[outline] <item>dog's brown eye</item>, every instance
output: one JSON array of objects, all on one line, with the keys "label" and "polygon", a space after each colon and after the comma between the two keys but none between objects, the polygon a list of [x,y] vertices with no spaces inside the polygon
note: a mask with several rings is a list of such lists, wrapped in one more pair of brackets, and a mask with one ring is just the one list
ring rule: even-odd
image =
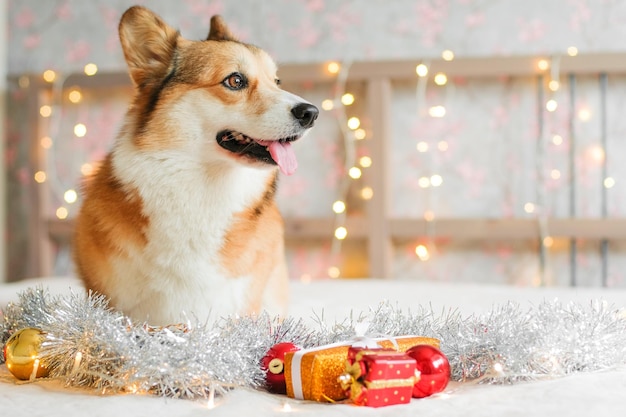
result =
[{"label": "dog's brown eye", "polygon": [[233,73],[226,78],[223,82],[225,86],[232,90],[238,90],[242,89],[246,87],[247,83],[245,76],[239,73]]}]

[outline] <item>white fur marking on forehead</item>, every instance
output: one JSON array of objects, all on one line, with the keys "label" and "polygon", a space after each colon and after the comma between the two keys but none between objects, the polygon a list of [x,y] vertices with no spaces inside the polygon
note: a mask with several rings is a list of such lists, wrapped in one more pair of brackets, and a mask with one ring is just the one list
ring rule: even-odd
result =
[{"label": "white fur marking on forehead", "polygon": [[236,66],[238,71],[253,76],[263,73],[268,74],[274,77],[278,69],[276,64],[272,58],[264,51],[258,48],[244,45],[239,45],[240,49],[234,56],[233,65]]},{"label": "white fur marking on forehead", "polygon": [[243,69],[253,76],[259,76],[260,74],[264,74],[271,77],[273,79],[276,75],[277,70],[277,66],[270,56],[262,50],[257,49],[250,51],[253,61],[254,62],[249,62],[247,66]]},{"label": "white fur marking on forehead", "polygon": [[223,71],[222,77],[235,72],[239,72],[251,78],[257,78],[264,74],[274,80],[277,70],[277,66],[270,56],[262,50],[254,47],[250,47],[243,44],[237,44],[228,54],[220,56],[219,63],[216,67]]},{"label": "white fur marking on forehead", "polygon": [[264,51],[263,50],[259,50],[259,55],[263,63],[270,72],[276,73],[278,69],[276,64],[274,60]]}]

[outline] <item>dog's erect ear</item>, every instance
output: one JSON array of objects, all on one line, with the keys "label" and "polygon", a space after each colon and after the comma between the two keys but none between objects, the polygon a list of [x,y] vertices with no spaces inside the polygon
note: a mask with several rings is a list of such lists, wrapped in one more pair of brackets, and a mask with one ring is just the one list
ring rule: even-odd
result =
[{"label": "dog's erect ear", "polygon": [[227,26],[221,16],[216,15],[211,18],[209,34],[207,40],[228,41],[237,41],[236,37],[232,33]]},{"label": "dog's erect ear", "polygon": [[151,11],[141,6],[134,6],[126,11],[122,17],[119,26],[119,35],[125,58],[129,68],[130,75],[135,85],[142,87],[165,77],[168,73],[172,65],[177,43],[180,36],[179,32],[169,26],[158,16]]}]

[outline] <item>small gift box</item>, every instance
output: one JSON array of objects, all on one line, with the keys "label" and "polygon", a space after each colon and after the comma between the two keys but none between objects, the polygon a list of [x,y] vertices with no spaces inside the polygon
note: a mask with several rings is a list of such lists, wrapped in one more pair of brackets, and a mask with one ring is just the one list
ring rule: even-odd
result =
[{"label": "small gift box", "polygon": [[[339,381],[339,377],[345,372],[346,362],[350,348],[355,343],[354,342],[344,342],[286,353],[284,358],[286,387],[287,395],[292,398],[325,402],[339,401],[347,398],[345,391]],[[403,352],[418,344],[426,344],[439,348],[439,340],[432,338],[412,336],[395,337],[393,342],[389,340],[375,339],[376,344],[383,348],[397,350]]]},{"label": "small gift box", "polygon": [[414,385],[418,379],[416,364],[416,360],[403,353],[387,349],[372,349],[356,347],[350,347],[345,372],[340,376],[339,380],[347,395],[355,405],[363,405],[371,407],[378,407],[396,404],[404,404],[410,402]]}]

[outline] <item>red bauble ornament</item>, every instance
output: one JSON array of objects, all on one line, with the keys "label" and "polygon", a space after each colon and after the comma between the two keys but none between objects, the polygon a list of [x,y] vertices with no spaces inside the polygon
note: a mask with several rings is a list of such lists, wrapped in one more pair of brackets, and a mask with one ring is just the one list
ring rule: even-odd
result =
[{"label": "red bauble ornament", "polygon": [[419,381],[415,383],[413,390],[413,398],[423,398],[434,394],[443,391],[447,385],[450,379],[450,365],[446,356],[438,349],[429,345],[417,345],[407,351],[406,354],[416,360],[417,364],[417,369],[420,373],[420,377]]},{"label": "red bauble ornament", "polygon": [[286,385],[284,373],[284,357],[287,352],[294,352],[299,350],[301,348],[290,342],[283,342],[272,346],[261,360],[261,368],[266,374],[265,380],[267,389],[273,393],[282,394],[286,394]]}]

